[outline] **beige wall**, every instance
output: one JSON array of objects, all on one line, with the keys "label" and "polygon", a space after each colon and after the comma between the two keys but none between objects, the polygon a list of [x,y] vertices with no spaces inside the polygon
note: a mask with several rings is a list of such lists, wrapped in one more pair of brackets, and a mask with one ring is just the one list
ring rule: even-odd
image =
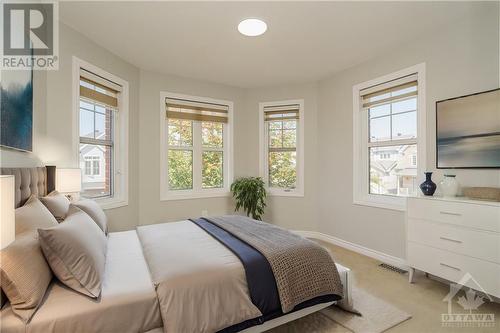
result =
[{"label": "beige wall", "polygon": [[317,148],[317,119],[318,87],[316,83],[310,83],[275,87],[269,87],[247,90],[245,97],[244,130],[243,137],[247,139],[243,143],[242,149],[247,152],[245,158],[244,169],[236,169],[236,176],[255,176],[259,174],[259,102],[280,101],[290,99],[304,99],[304,124],[305,128],[304,155],[304,180],[305,184],[304,197],[289,197],[269,196],[267,202],[268,206],[265,214],[264,219],[284,227],[297,230],[316,230],[318,218],[318,194],[317,189],[318,185],[317,168],[318,159]]},{"label": "beige wall", "polygon": [[234,161],[235,169],[239,170],[245,157],[245,151],[240,148],[245,143],[245,136],[241,132],[245,126],[242,115],[245,111],[242,104],[243,91],[237,88],[187,79],[174,76],[161,75],[141,70],[140,77],[139,161],[139,172],[140,176],[139,187],[140,224],[148,224],[166,221],[173,221],[202,215],[202,211],[206,210],[209,215],[226,214],[234,210],[231,197],[160,201],[160,186],[159,182],[160,170],[160,92],[164,91],[197,96],[234,101]]},{"label": "beige wall", "polygon": [[[494,88],[499,86],[499,39],[498,4],[492,3],[478,8],[478,12],[472,13],[452,26],[439,31],[432,31],[418,40],[388,51],[387,55],[372,60],[338,74],[331,78],[321,81],[319,87],[319,113],[318,117],[319,145],[321,160],[318,171],[322,179],[318,188],[319,204],[319,231],[384,253],[403,258],[405,257],[405,224],[404,213],[390,210],[361,206],[353,204],[353,154],[352,131],[353,125],[352,86],[422,62],[426,62],[427,134],[427,170],[435,172],[435,101]],[[488,186],[500,186],[500,170],[452,170],[459,182],[465,185]],[[443,170],[439,170],[433,177],[436,182],[442,178]]]}]

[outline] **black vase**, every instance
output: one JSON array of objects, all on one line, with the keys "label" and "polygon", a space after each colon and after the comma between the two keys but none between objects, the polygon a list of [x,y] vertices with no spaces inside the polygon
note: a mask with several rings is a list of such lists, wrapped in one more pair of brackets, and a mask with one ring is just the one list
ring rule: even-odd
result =
[{"label": "black vase", "polygon": [[431,180],[432,172],[425,172],[426,179],[420,186],[420,188],[424,195],[428,196],[432,196],[434,193],[437,187],[437,185]]}]

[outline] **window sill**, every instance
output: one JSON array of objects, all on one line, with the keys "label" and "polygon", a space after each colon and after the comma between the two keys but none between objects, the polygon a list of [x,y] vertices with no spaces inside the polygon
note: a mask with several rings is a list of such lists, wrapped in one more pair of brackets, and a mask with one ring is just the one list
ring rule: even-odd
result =
[{"label": "window sill", "polygon": [[128,206],[128,200],[126,200],[118,198],[104,198],[100,199],[96,198],[98,199],[92,199],[97,202],[103,210],[118,208]]},{"label": "window sill", "polygon": [[180,200],[201,199],[210,198],[227,197],[231,196],[231,192],[225,189],[218,191],[209,191],[195,192],[189,191],[169,192],[160,196],[160,201],[171,201]]},{"label": "window sill", "polygon": [[269,189],[268,190],[268,194],[269,196],[284,197],[304,197],[304,192],[299,190],[295,190],[287,191],[281,189],[271,188]]},{"label": "window sill", "polygon": [[365,206],[385,209],[399,211],[406,211],[407,203],[407,197],[399,197],[380,195],[367,195],[362,198],[354,198],[353,203],[356,205],[360,205]]}]

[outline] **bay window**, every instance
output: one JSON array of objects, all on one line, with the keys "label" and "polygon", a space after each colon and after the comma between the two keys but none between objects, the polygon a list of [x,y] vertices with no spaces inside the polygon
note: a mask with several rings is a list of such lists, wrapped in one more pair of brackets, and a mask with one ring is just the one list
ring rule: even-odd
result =
[{"label": "bay window", "polygon": [[232,119],[232,102],[168,93],[162,93],[161,152],[161,194],[162,200],[182,199],[228,195],[232,172],[231,157],[230,126]]}]

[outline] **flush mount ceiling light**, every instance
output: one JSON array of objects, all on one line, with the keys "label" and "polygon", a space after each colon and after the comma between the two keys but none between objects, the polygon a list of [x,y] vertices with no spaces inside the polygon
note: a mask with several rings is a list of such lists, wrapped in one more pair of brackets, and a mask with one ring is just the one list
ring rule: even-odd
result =
[{"label": "flush mount ceiling light", "polygon": [[267,30],[267,24],[263,21],[258,19],[252,18],[250,19],[246,19],[240,22],[238,26],[238,30],[242,35],[253,37],[261,35]]}]

